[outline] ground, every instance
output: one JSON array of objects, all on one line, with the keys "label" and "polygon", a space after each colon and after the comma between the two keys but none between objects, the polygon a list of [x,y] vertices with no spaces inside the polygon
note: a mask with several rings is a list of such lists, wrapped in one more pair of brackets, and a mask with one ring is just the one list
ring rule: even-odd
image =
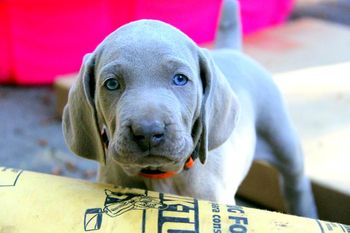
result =
[{"label": "ground", "polygon": [[62,134],[60,117],[55,113],[55,96],[51,87],[28,87],[0,86],[0,131],[2,135],[0,142],[0,166],[10,167],[55,174],[86,179],[94,179],[96,173],[97,163],[76,156],[69,151],[64,143],[64,139]]}]

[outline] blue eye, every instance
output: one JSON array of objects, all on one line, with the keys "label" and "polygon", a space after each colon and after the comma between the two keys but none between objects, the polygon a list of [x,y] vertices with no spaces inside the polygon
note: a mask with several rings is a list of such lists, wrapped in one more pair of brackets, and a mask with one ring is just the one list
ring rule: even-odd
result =
[{"label": "blue eye", "polygon": [[175,76],[174,74],[173,80],[173,84],[177,85],[178,86],[183,86],[187,84],[188,80],[188,79],[185,75],[181,74],[176,74]]},{"label": "blue eye", "polygon": [[104,84],[104,85],[107,89],[113,91],[111,90],[115,90],[118,89],[120,85],[119,86],[119,82],[115,79],[113,78],[109,78],[111,79],[107,79]]}]

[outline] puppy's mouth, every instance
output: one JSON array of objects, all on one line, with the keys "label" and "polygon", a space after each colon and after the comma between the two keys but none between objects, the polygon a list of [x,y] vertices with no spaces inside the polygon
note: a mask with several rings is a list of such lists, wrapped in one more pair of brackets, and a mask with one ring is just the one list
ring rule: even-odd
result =
[{"label": "puppy's mouth", "polygon": [[146,178],[157,179],[162,179],[171,177],[177,174],[177,172],[175,171],[163,171],[159,169],[148,168],[144,168],[143,170],[142,168],[138,175]]},{"label": "puppy's mouth", "polygon": [[133,162],[118,162],[126,173],[131,176],[139,176],[149,178],[157,178],[155,179],[167,178],[176,175],[180,171],[183,166],[183,161],[174,160],[164,156],[149,155]]},{"label": "puppy's mouth", "polygon": [[162,164],[152,165],[142,164],[131,166],[125,166],[123,167],[125,172],[129,175],[134,176],[140,176],[145,178],[154,179],[163,179],[172,177],[179,173],[183,170],[187,170],[191,168],[194,164],[194,161],[191,155],[185,162],[176,162],[172,161],[172,163]]},{"label": "puppy's mouth", "polygon": [[140,170],[141,175],[142,174],[147,174],[151,175],[158,174],[166,173],[166,171],[163,171],[159,169],[161,168],[157,168],[147,167]]},{"label": "puppy's mouth", "polygon": [[139,167],[137,166],[124,166],[123,169],[128,175],[133,176],[140,176],[146,178],[151,178],[158,179],[167,178],[173,176],[177,174],[179,170],[175,165],[171,166],[156,166],[158,167],[150,166]]},{"label": "puppy's mouth", "polygon": [[[158,179],[162,179],[171,177],[177,174],[179,172],[172,171],[168,171],[164,172],[164,171],[157,169],[149,168],[145,168],[140,170],[139,176],[142,176],[147,178]],[[193,167],[194,163],[193,157],[191,155],[186,161],[184,165],[183,169],[187,170]]]}]

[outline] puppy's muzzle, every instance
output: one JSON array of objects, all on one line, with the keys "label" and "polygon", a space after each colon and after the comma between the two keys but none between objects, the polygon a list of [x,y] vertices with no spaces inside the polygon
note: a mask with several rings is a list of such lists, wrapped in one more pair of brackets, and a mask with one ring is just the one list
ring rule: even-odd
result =
[{"label": "puppy's muzzle", "polygon": [[142,121],[133,122],[131,125],[131,129],[132,139],[138,146],[141,150],[142,151],[149,151],[153,148],[159,146],[164,143],[165,139],[165,125],[163,122],[157,121],[152,121],[140,120]]}]

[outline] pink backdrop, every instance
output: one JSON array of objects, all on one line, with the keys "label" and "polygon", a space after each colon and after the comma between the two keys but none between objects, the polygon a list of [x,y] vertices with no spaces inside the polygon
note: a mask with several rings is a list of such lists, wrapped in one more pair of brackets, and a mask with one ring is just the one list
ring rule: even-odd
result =
[{"label": "pink backdrop", "polygon": [[[51,84],[57,75],[75,72],[79,69],[83,55],[87,52],[91,52],[104,37],[123,24],[136,19],[148,18],[162,20],[175,26],[187,34],[198,43],[207,43],[213,41],[218,22],[221,0],[208,0],[204,5],[202,0],[175,1],[155,0],[136,0],[124,1],[102,0],[69,1],[55,0],[48,1],[42,0],[5,0],[0,2],[0,83],[11,83],[29,85],[34,84]],[[246,0],[241,0],[241,11],[244,32],[248,33],[269,25],[283,21],[288,14],[292,5],[291,0],[266,0],[262,1]]]},{"label": "pink backdrop", "polygon": [[289,15],[293,7],[294,0],[239,0],[241,5],[241,13],[243,28],[245,34],[253,32],[268,26],[279,24],[282,22],[284,22]]}]

